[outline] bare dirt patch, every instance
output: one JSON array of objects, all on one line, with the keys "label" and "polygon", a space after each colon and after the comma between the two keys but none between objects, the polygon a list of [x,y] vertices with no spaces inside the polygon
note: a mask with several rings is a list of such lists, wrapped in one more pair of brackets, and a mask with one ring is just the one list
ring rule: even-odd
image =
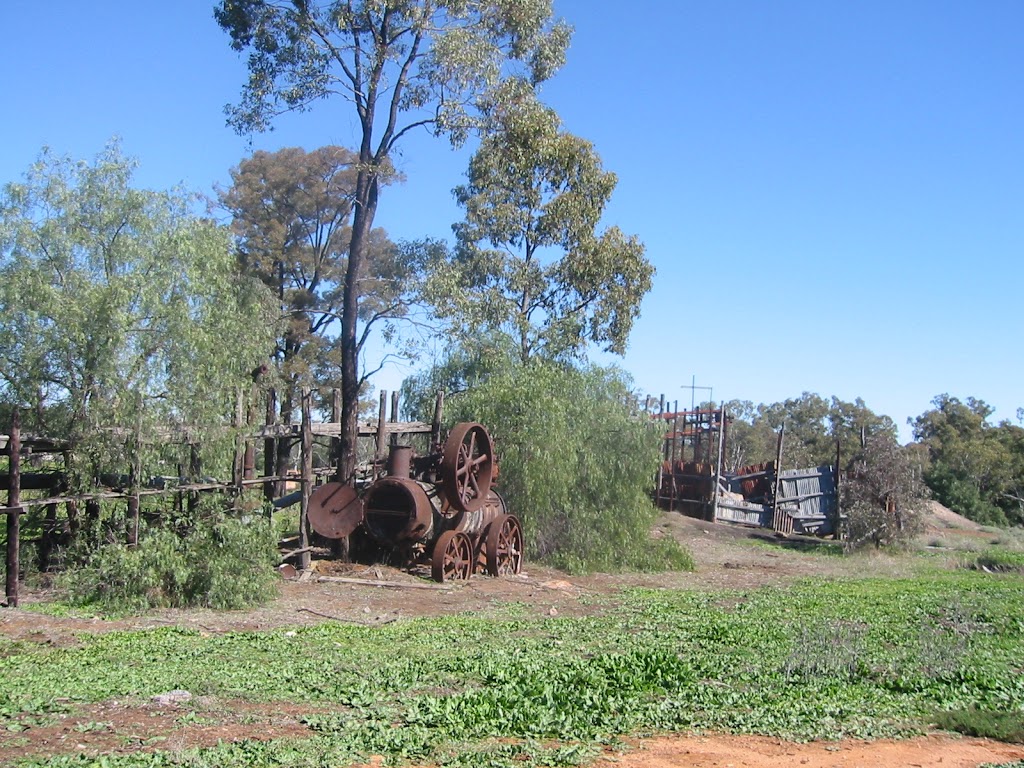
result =
[{"label": "bare dirt patch", "polygon": [[867,742],[855,740],[799,744],[764,737],[711,735],[707,736],[671,736],[635,742],[635,751],[603,757],[595,765],[601,768],[763,768],[782,766],[798,766],[802,768],[910,768],[973,768],[984,763],[1003,763],[1024,758],[1024,747],[979,739],[960,739],[944,736],[930,736],[912,740]]}]

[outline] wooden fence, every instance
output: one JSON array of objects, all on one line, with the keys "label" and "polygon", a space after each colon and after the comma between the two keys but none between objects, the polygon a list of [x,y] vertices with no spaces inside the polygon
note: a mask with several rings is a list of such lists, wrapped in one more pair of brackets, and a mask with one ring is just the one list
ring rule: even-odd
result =
[{"label": "wooden fence", "polygon": [[[282,491],[286,482],[299,482],[299,538],[296,552],[304,569],[310,565],[308,501],[313,488],[326,477],[336,475],[341,433],[339,392],[332,390],[331,422],[312,421],[312,390],[304,389],[301,394],[299,423],[278,424],[273,408],[268,407],[266,423],[257,429],[245,426],[246,411],[240,394],[234,424],[240,431],[235,446],[231,481],[203,480],[198,477],[198,450],[192,445],[189,477],[152,487],[142,487],[138,445],[124,487],[98,485],[89,493],[62,493],[63,473],[21,473],[21,463],[26,451],[35,449],[64,454],[66,467],[68,443],[50,438],[27,437],[22,434],[19,410],[13,413],[9,436],[0,435],[0,454],[9,456],[8,473],[0,479],[7,489],[7,505],[0,510],[6,518],[7,537],[5,579],[6,606],[17,607],[19,600],[21,532],[21,517],[33,508],[45,507],[48,513],[43,537],[57,527],[56,513],[60,504],[65,506],[69,528],[76,530],[79,506],[85,504],[87,517],[94,515],[98,520],[100,501],[123,500],[127,505],[126,543],[132,547],[138,543],[140,500],[145,497],[194,494],[206,491],[219,491],[243,500],[248,489],[261,486],[266,500],[275,502],[275,489]],[[389,442],[397,442],[400,435],[429,435],[431,451],[440,445],[444,393],[438,393],[432,423],[398,421],[398,393],[392,393],[390,419],[386,418],[387,392],[381,391],[378,420],[358,423],[358,437],[373,439],[372,459],[360,468],[367,481],[382,473]],[[299,475],[276,473],[274,460],[281,440],[299,443]],[[314,439],[328,438],[334,466],[314,466]],[[256,441],[264,441],[264,475],[255,475]],[[28,489],[45,491],[41,497],[23,498],[22,491]],[[157,438],[171,441],[174,436],[170,432]]]}]

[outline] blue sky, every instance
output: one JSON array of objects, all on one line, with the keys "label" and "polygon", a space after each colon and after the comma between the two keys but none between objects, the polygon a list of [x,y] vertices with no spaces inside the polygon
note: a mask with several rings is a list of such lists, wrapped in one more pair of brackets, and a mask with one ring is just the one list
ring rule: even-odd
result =
[{"label": "blue sky", "polygon": [[[567,129],[590,140],[620,181],[605,220],[641,237],[658,272],[621,366],[632,374],[639,389],[690,404],[690,382],[713,388],[714,398],[773,402],[808,391],[849,400],[859,397],[900,424],[926,410],[937,393],[983,398],[997,408],[995,418],[1012,419],[1024,403],[1020,293],[1024,279],[1024,44],[1024,5],[1016,0],[758,1],[596,3],[585,0],[555,0],[557,12],[576,27],[567,65],[542,95],[562,115]],[[212,17],[212,0],[178,0],[172,3],[5,0],[0,6],[0,184],[20,177],[43,147],[89,159],[114,135],[139,162],[138,184],[210,191],[252,149],[352,143],[354,131],[347,104],[324,104],[309,113],[283,118],[274,133],[240,138],[224,125],[223,106],[237,97],[246,72]],[[408,181],[386,192],[377,221],[395,238],[446,237],[459,214],[449,190],[461,181],[468,155],[422,135],[411,137],[396,162]],[[374,380],[377,387],[395,389],[406,371],[392,366]]]}]

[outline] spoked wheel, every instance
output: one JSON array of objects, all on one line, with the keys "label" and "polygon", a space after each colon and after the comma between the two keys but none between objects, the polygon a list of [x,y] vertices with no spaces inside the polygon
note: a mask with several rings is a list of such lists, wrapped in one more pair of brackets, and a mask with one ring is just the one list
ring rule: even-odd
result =
[{"label": "spoked wheel", "polygon": [[494,471],[493,446],[489,435],[482,425],[474,423],[460,423],[454,427],[444,445],[441,466],[441,476],[446,496],[450,504],[460,511],[473,512],[483,506],[492,482]]},{"label": "spoked wheel", "polygon": [[435,545],[432,556],[432,576],[435,581],[442,582],[453,580],[468,580],[472,574],[474,563],[474,554],[472,545],[469,538],[465,534],[454,531],[447,531],[441,535]]},{"label": "spoked wheel", "polygon": [[493,576],[509,576],[519,574],[521,570],[523,558],[523,537],[520,521],[513,515],[503,515],[493,521],[488,528],[486,540],[486,556],[488,573]]}]

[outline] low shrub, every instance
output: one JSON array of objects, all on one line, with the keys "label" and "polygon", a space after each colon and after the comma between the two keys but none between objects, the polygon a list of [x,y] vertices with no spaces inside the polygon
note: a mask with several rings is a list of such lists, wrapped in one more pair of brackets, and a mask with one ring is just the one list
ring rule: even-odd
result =
[{"label": "low shrub", "polygon": [[941,728],[974,737],[995,739],[999,741],[1015,743],[1024,743],[1024,711],[995,712],[973,708],[939,713],[936,717],[936,724]]},{"label": "low shrub", "polygon": [[275,594],[276,578],[273,567],[278,559],[271,525],[263,518],[246,521],[220,516],[198,521],[183,532],[155,526],[145,530],[135,548],[117,543],[96,548],[86,559],[63,574],[57,583],[65,589],[72,605],[96,605],[108,611],[138,611],[159,607],[205,607],[217,609],[238,609],[265,602]]},{"label": "low shrub", "polygon": [[651,540],[651,529],[657,512],[649,498],[660,457],[660,432],[650,419],[636,409],[624,374],[614,369],[589,368],[584,370],[548,363],[533,363],[491,375],[481,384],[450,400],[453,419],[482,422],[494,438],[501,468],[500,490],[512,511],[523,519],[528,556],[571,572],[682,569],[693,569],[692,557],[672,539]]}]

